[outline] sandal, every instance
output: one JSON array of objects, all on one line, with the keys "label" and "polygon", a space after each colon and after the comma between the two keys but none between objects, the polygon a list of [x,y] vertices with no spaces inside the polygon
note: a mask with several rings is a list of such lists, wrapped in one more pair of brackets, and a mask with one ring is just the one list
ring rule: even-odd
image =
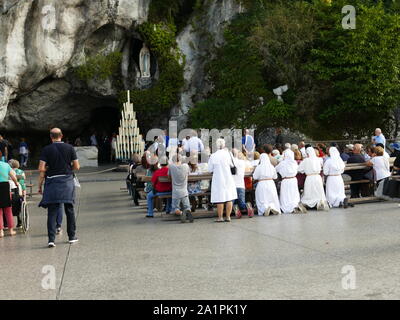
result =
[{"label": "sandal", "polygon": [[227,222],[231,222],[231,221],[230,217],[229,219],[225,219],[224,221]]},{"label": "sandal", "polygon": [[219,218],[214,221],[216,222],[224,222],[224,220],[223,219],[219,219]]}]

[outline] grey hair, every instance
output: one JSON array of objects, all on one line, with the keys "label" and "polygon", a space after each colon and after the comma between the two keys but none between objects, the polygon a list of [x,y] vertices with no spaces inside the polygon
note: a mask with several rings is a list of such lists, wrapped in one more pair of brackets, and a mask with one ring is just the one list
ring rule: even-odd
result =
[{"label": "grey hair", "polygon": [[220,150],[224,148],[225,148],[225,140],[221,138],[219,138],[218,140],[217,138],[216,145],[217,149]]}]

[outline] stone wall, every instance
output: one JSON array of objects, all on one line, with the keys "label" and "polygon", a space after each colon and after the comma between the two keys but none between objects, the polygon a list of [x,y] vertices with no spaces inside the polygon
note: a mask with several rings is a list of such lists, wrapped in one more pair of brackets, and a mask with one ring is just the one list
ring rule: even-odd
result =
[{"label": "stone wall", "polygon": [[83,167],[98,167],[98,151],[97,147],[87,146],[89,147],[75,147],[75,148],[79,162],[82,168]]}]

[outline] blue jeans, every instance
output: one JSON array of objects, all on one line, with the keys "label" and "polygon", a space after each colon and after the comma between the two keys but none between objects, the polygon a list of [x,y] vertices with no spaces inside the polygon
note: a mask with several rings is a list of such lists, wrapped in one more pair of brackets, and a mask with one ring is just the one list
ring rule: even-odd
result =
[{"label": "blue jeans", "polygon": [[237,188],[237,195],[238,197],[234,202],[235,205],[238,204],[240,210],[242,210],[242,211],[247,209],[245,201],[245,189],[243,188]]},{"label": "blue jeans", "polygon": [[27,165],[28,157],[27,153],[26,155],[20,154],[20,162],[21,166],[25,166],[26,167]]},{"label": "blue jeans", "polygon": [[[171,195],[171,192],[156,192],[152,191],[147,194],[147,216],[153,216],[154,214],[153,199],[155,196],[164,195]],[[170,213],[171,212],[171,208],[172,200],[170,197],[169,199],[167,199],[166,213]]]},{"label": "blue jeans", "polygon": [[63,206],[59,206],[58,212],[57,213],[56,224],[56,228],[61,228],[63,219]]}]

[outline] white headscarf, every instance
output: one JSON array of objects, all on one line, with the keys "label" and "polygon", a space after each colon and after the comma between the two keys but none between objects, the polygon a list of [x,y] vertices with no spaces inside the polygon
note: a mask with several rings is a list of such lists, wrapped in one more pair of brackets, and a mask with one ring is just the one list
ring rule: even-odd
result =
[{"label": "white headscarf", "polygon": [[314,172],[320,172],[321,170],[321,162],[319,158],[317,157],[315,149],[312,147],[308,147],[306,150],[306,152],[308,156],[304,161],[308,162],[308,163],[307,167],[313,171]]},{"label": "white headscarf", "polygon": [[273,165],[271,164],[270,159],[268,154],[264,153],[260,155],[260,161],[259,165],[255,168],[255,170],[253,174],[254,179],[258,180],[261,179],[270,177],[271,178],[276,178],[276,171]]},{"label": "white headscarf", "polygon": [[283,153],[284,158],[282,162],[278,164],[277,168],[276,166],[276,171],[281,174],[282,177],[290,177],[295,176],[297,175],[298,165],[296,161],[294,159],[294,153],[291,149],[286,149]]},{"label": "white headscarf", "polygon": [[344,170],[345,166],[345,164],[342,159],[341,160],[340,154],[336,147],[330,147],[329,150],[330,159],[331,165],[333,168],[339,171],[340,171]]}]

